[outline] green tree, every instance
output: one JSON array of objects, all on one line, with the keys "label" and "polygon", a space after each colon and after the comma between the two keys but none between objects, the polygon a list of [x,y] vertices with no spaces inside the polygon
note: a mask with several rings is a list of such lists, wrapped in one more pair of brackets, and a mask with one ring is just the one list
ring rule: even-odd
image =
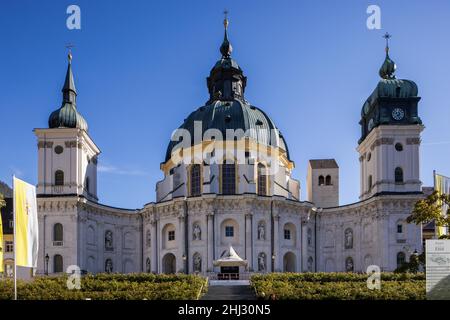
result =
[{"label": "green tree", "polygon": [[[414,223],[419,225],[428,223],[434,220],[436,227],[450,227],[450,194],[440,194],[436,191],[424,199],[417,201],[415,205],[412,213],[407,219],[407,223]],[[447,205],[447,209],[446,216],[442,214],[442,205]],[[439,238],[444,239],[450,239],[449,235],[444,235]]]}]

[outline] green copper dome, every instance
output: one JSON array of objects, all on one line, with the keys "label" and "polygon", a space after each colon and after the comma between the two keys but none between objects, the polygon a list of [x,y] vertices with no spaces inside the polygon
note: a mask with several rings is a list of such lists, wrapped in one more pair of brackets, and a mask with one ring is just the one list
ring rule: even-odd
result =
[{"label": "green copper dome", "polygon": [[63,94],[63,99],[62,106],[58,109],[51,113],[48,122],[49,128],[78,128],[83,130],[88,131],[88,126],[86,121],[81,114],[77,111],[76,106],[76,98],[77,94],[75,86],[74,81],[71,65],[72,56],[69,53],[69,62],[64,85],[62,90]]},{"label": "green copper dome", "polygon": [[415,82],[411,80],[401,79],[397,79],[394,73],[395,73],[397,67],[394,61],[390,59],[388,52],[390,47],[386,47],[386,57],[379,71],[379,74],[382,79],[378,83],[375,89],[365,102],[362,109],[361,114],[362,116],[366,115],[375,104],[379,98],[412,98],[418,96],[418,88]]},{"label": "green copper dome", "polygon": [[[264,145],[278,147],[285,151],[289,160],[289,151],[283,135],[279,131],[271,119],[260,109],[240,100],[237,99],[233,101],[216,101],[210,104],[203,106],[192,112],[179,128],[184,129],[189,131],[191,139],[190,145],[194,146],[195,123],[197,122],[201,127],[201,138],[203,138],[206,131],[210,129],[217,129],[221,134],[224,141],[227,137],[227,130],[242,130],[244,136]],[[181,147],[180,141],[171,141],[167,149],[165,161],[169,160],[174,150],[178,149],[177,144]]]},{"label": "green copper dome", "polygon": [[[179,129],[184,129],[189,131],[191,139],[190,144],[192,146],[197,143],[194,140],[194,128],[197,122],[201,127],[201,138],[203,138],[206,131],[210,129],[215,129],[219,131],[225,141],[227,137],[227,130],[242,130],[244,136],[264,145],[278,147],[286,152],[286,155],[289,160],[289,152],[284,138],[270,118],[260,109],[254,106],[250,105],[244,97],[244,93],[247,79],[243,74],[242,70],[234,59],[231,58],[231,54],[232,48],[227,35],[228,20],[224,20],[225,32],[224,40],[220,48],[220,52],[223,56],[213,67],[207,80],[207,84],[210,97],[206,104],[190,114]],[[174,150],[184,144],[177,140],[169,143],[166,154],[165,161],[170,159]]]},{"label": "green copper dome", "polygon": [[388,50],[386,50],[386,56],[384,61],[379,71],[379,74],[381,78],[386,79],[395,79],[395,75],[394,74],[396,70],[396,65],[394,61],[390,59],[388,52]]}]

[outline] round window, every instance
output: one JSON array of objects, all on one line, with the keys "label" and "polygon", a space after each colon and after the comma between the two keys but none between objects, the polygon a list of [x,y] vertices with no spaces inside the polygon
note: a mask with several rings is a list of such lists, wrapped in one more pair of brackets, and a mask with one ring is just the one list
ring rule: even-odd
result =
[{"label": "round window", "polygon": [[403,145],[400,143],[396,143],[395,146],[396,151],[403,151]]},{"label": "round window", "polygon": [[54,150],[56,154],[61,154],[63,151],[64,150],[62,146],[58,145],[59,146],[56,146]]}]

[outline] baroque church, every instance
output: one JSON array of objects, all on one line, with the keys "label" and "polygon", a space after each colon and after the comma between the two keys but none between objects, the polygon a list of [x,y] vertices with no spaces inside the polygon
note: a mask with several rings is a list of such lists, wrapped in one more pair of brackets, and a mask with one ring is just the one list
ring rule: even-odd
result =
[{"label": "baroque church", "polygon": [[97,195],[97,167],[100,150],[89,133],[88,124],[78,110],[77,97],[70,53],[66,77],[62,91],[62,106],[50,114],[47,128],[35,128],[38,150],[38,186],[39,245],[38,273],[60,273],[73,264],[90,273],[111,272],[196,273],[221,276],[271,272],[365,272],[368,266],[375,265],[384,271],[392,271],[410,258],[411,254],[422,251],[422,227],[405,222],[415,202],[423,196],[419,170],[420,134],[424,127],[418,114],[418,89],[414,81],[396,79],[395,64],[390,58],[387,43],[385,59],[379,72],[380,79],[376,87],[362,106],[360,123],[361,133],[357,148],[360,165],[360,202],[339,206],[339,167],[334,159],[309,160],[306,185],[307,199],[300,199],[300,183],[292,177],[294,163],[290,156],[287,142],[278,128],[262,109],[252,105],[245,97],[247,78],[238,63],[231,57],[232,47],[228,37],[228,20],[224,19],[225,34],[220,50],[221,57],[212,68],[207,79],[209,100],[190,114],[172,136],[160,167],[164,176],[156,185],[156,200],[137,210],[122,209],[100,204]]}]

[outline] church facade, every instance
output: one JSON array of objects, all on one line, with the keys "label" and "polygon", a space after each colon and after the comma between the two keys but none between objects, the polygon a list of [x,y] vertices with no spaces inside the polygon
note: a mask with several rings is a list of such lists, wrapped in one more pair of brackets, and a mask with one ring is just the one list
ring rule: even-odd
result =
[{"label": "church facade", "polygon": [[420,134],[423,128],[418,112],[418,90],[414,81],[396,79],[394,62],[390,59],[387,45],[385,60],[380,70],[380,82],[363,105],[360,124],[362,129],[358,147],[360,166],[360,202],[339,206],[339,167],[334,159],[309,160],[307,183],[307,200],[300,200],[300,183],[291,176],[294,166],[284,136],[262,109],[252,105],[245,98],[246,78],[241,68],[231,56],[232,48],[227,33],[228,21],[224,20],[225,36],[220,48],[221,58],[213,67],[207,80],[209,99],[204,105],[193,111],[173,134],[161,167],[164,177],[156,186],[156,200],[137,210],[115,208],[99,203],[97,196],[97,168],[100,150],[88,133],[88,123],[77,110],[77,97],[70,53],[61,107],[50,114],[48,128],[34,129],[38,143],[38,184],[39,246],[38,273],[60,273],[73,264],[90,273],[110,272],[129,273],[133,272],[223,274],[237,274],[257,272],[297,272],[334,271],[365,272],[368,266],[376,265],[385,271],[393,271],[414,253],[422,251],[422,227],[405,223],[415,202],[423,196],[419,170]]}]

